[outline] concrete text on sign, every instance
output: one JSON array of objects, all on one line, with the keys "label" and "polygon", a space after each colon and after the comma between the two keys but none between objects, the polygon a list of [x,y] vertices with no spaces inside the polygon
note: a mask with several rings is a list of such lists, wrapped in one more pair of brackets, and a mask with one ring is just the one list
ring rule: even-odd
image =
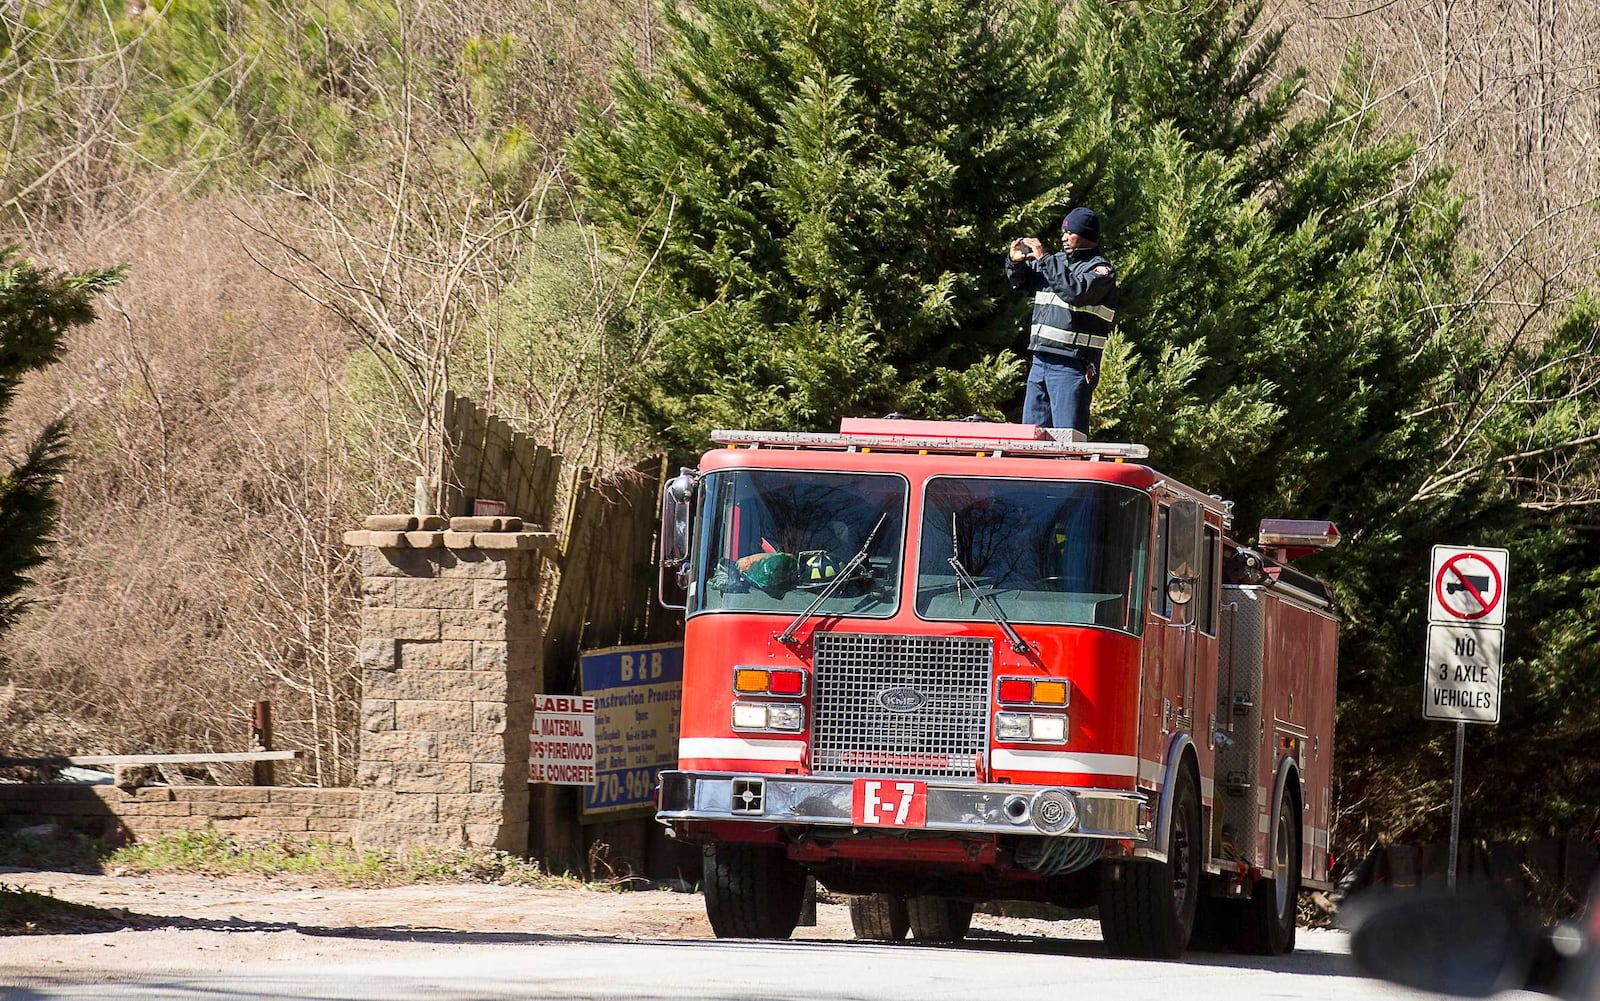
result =
[{"label": "concrete text on sign", "polygon": [[536,694],[533,700],[535,709],[529,747],[529,783],[539,783],[592,786],[596,780],[595,723],[594,699],[577,696]]}]

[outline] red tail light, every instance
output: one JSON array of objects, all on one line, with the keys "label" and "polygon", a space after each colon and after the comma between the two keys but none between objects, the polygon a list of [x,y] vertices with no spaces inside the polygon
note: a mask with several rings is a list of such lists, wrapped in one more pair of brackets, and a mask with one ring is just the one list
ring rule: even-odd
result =
[{"label": "red tail light", "polygon": [[794,696],[802,693],[804,685],[804,676],[802,672],[789,670],[776,670],[771,673],[769,691],[773,694]]},{"label": "red tail light", "polygon": [[998,697],[1000,702],[1013,704],[1032,702],[1032,681],[1025,679],[1002,679],[999,684]]}]

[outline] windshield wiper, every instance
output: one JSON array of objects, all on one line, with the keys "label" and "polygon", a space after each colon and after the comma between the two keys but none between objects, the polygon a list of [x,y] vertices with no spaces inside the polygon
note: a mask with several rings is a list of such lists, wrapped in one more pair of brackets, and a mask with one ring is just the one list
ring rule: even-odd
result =
[{"label": "windshield wiper", "polygon": [[842,569],[782,633],[776,637],[779,642],[786,643],[791,642],[797,630],[806,622],[816,609],[839,589],[867,559],[870,550],[879,532],[886,522],[888,511],[884,511],[867,537],[863,546]]},{"label": "windshield wiper", "polygon": [[1004,632],[1014,652],[1021,654],[1029,651],[1029,645],[1015,630],[991,594],[982,592],[981,586],[966,569],[959,558],[959,545],[956,522],[956,515],[952,513],[952,526],[951,530],[952,554],[948,562],[957,575],[958,582],[969,588],[973,593],[975,600],[985,609]]}]

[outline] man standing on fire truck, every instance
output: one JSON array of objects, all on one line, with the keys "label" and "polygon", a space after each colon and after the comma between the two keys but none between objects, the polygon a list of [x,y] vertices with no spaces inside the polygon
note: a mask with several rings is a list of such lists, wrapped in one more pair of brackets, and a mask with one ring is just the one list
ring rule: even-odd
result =
[{"label": "man standing on fire truck", "polygon": [[1062,250],[1046,256],[1042,242],[1032,237],[1012,240],[1006,265],[1006,274],[1014,290],[1034,295],[1029,344],[1032,360],[1027,381],[1022,420],[1024,424],[1075,429],[1087,435],[1091,397],[1098,378],[1103,348],[1114,324],[1118,297],[1113,267],[1097,248],[1101,222],[1093,210],[1080,206],[1071,210],[1062,222]]}]

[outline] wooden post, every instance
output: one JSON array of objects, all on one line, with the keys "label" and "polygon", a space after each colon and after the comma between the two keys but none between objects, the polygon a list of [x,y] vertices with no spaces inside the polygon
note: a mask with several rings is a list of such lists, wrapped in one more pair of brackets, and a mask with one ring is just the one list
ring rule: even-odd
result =
[{"label": "wooden post", "polygon": [[[251,751],[266,751],[273,750],[273,729],[270,701],[261,700],[254,703],[251,716]],[[274,764],[272,760],[258,760],[253,763],[253,786],[275,786]]]}]

